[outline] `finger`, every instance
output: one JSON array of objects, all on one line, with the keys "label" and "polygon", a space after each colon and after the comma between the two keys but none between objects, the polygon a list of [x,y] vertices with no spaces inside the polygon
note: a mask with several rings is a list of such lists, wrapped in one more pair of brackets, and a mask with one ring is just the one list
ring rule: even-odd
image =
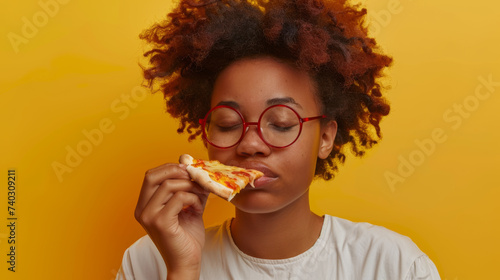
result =
[{"label": "finger", "polygon": [[160,186],[158,186],[153,194],[148,201],[140,201],[138,204],[138,208],[142,207],[144,208],[148,207],[149,211],[156,212],[160,210],[175,193],[180,191],[197,193],[201,192],[197,184],[191,181],[186,180],[182,179],[172,179],[164,181]]},{"label": "finger", "polygon": [[154,210],[148,205],[144,210],[139,221],[148,232],[153,228],[160,229],[169,229],[170,233],[174,234],[179,223],[179,213],[183,210],[190,208],[191,212],[200,215],[203,213],[203,207],[199,197],[193,193],[180,191],[174,194],[169,201],[159,209]]},{"label": "finger", "polygon": [[155,187],[152,195],[148,197],[144,196],[140,197],[135,210],[135,215],[136,219],[140,222],[146,217],[154,216],[156,212],[158,212],[171,197],[175,192],[182,191],[188,191],[194,187],[192,182],[187,180],[175,179],[171,179],[165,181],[162,185]]},{"label": "finger", "polygon": [[189,174],[187,172],[184,165],[174,164],[166,164],[147,171],[141,189],[138,200],[138,206],[141,210],[150,199],[157,189],[160,184],[165,181],[169,179],[181,179],[190,180]]},{"label": "finger", "polygon": [[154,186],[161,184],[165,180],[170,178],[185,179],[190,179],[190,177],[186,170],[186,165],[182,164],[167,163],[163,165],[153,168],[147,171],[145,175],[143,185]]},{"label": "finger", "polygon": [[187,192],[176,192],[173,196],[165,205],[162,210],[158,213],[169,221],[172,226],[178,222],[178,216],[181,211],[189,207],[196,213],[201,215],[203,212],[203,204],[199,197],[195,194]]}]

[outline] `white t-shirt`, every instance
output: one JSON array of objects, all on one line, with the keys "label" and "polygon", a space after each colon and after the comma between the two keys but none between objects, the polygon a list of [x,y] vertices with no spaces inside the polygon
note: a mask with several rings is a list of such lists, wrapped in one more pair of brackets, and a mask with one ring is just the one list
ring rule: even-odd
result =
[{"label": "white t-shirt", "polygon": [[[250,256],[240,251],[234,243],[230,231],[230,220],[225,221],[222,225],[206,229],[206,242],[203,251],[201,272],[200,279],[249,279],[253,280],[278,279],[321,279],[344,280],[368,280],[372,279],[385,280],[433,280],[440,279],[437,269],[431,260],[407,237],[380,226],[376,226],[368,223],[356,223],[341,218],[325,215],[324,221],[320,236],[314,245],[303,253],[292,258],[275,260],[261,259]],[[166,267],[159,252],[147,234],[138,240],[126,250],[116,279],[134,279],[143,280],[166,279]]]}]

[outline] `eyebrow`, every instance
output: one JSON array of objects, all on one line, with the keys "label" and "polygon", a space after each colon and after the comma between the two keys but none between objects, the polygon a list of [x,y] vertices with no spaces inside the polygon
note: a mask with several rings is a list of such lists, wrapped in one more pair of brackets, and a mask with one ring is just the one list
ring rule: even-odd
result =
[{"label": "eyebrow", "polygon": [[[273,98],[266,101],[266,106],[271,106],[281,104],[285,105],[287,104],[291,104],[296,106],[301,109],[303,107],[292,98],[290,97],[281,97],[279,98]],[[223,105],[232,107],[236,109],[240,109],[240,105],[237,102],[233,101],[222,101],[218,103],[217,102],[216,106]]]},{"label": "eyebrow", "polygon": [[296,106],[302,109],[302,106],[293,99],[294,98],[288,97],[283,97],[281,98],[275,98],[267,100],[267,105],[269,106],[281,104],[291,104]]},{"label": "eyebrow", "polygon": [[237,102],[233,101],[222,101],[218,103],[217,102],[216,106],[223,105],[232,107],[236,109],[240,109],[240,106]]}]

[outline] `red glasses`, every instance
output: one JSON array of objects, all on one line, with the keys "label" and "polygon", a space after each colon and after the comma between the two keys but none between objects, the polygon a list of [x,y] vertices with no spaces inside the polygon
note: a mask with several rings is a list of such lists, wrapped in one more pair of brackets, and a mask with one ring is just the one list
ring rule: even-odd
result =
[{"label": "red glasses", "polygon": [[290,146],[297,140],[301,133],[303,123],[318,119],[326,118],[325,115],[303,118],[293,109],[287,105],[277,104],[269,107],[262,112],[257,122],[246,122],[240,112],[235,108],[225,105],[220,105],[213,108],[208,112],[204,119],[200,119],[199,122],[202,126],[203,135],[203,139],[213,146],[219,148],[229,148],[233,147],[241,142],[250,125],[256,125],[259,137],[269,146],[275,148],[284,148]]}]

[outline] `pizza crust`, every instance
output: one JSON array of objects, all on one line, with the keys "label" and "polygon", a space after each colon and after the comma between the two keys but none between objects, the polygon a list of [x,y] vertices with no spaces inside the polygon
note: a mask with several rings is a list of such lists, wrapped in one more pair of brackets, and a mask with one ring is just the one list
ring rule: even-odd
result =
[{"label": "pizza crust", "polygon": [[182,164],[190,165],[193,164],[194,160],[194,158],[188,154],[182,154],[179,159],[179,162]]}]

